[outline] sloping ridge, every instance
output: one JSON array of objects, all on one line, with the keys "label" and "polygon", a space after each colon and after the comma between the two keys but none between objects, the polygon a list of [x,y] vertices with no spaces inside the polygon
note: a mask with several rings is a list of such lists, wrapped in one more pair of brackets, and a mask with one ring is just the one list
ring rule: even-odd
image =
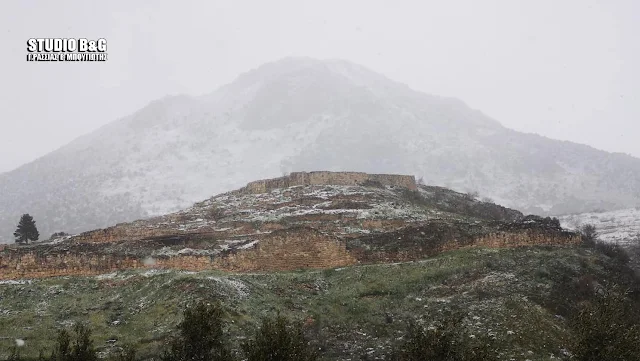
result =
[{"label": "sloping ridge", "polygon": [[393,175],[367,175],[361,184],[338,184],[363,175],[351,172],[336,173],[317,172],[292,175],[294,179],[305,179],[313,183],[263,189],[246,188],[213,197],[186,210],[151,219],[121,224],[39,244],[6,247],[0,251],[0,279],[31,278],[74,275],[92,275],[131,269],[173,269],[197,271],[214,269],[237,272],[266,272],[312,268],[319,269],[353,265],[417,260],[449,250],[467,247],[513,247],[527,245],[571,245],[579,242],[579,235],[561,229],[557,220],[529,216],[446,189],[404,183],[411,176]]}]

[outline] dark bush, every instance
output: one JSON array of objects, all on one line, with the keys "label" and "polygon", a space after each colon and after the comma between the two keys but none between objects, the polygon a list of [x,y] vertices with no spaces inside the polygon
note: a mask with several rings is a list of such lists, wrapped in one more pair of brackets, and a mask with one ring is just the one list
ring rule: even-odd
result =
[{"label": "dark bush", "polygon": [[640,234],[637,234],[630,240],[628,248],[630,258],[637,264],[640,263]]},{"label": "dark bush", "polygon": [[618,261],[622,264],[626,264],[630,261],[630,257],[626,250],[621,246],[619,244],[600,241],[595,241],[595,249],[599,252]]},{"label": "dark bush", "polygon": [[193,306],[189,307],[185,310],[183,320],[178,326],[178,335],[169,343],[169,349],[165,351],[161,357],[162,361],[224,361],[231,360],[231,354],[225,340],[223,329],[223,308],[218,304],[208,304],[200,302]]},{"label": "dark bush", "polygon": [[302,325],[288,322],[283,316],[278,316],[274,319],[264,319],[261,326],[253,339],[242,345],[247,361],[315,361],[318,357],[314,350],[310,347],[303,333]]},{"label": "dark bush", "polygon": [[123,347],[120,351],[116,353],[112,360],[117,361],[135,361],[136,359],[136,350],[132,347],[128,345]]},{"label": "dark bush", "polygon": [[216,207],[212,207],[207,211],[207,215],[208,219],[217,221],[218,220],[222,219],[225,215],[225,213],[224,209]]},{"label": "dark bush", "polygon": [[65,232],[54,232],[49,238],[49,239],[53,239],[65,237],[69,236],[71,235]]},{"label": "dark bush", "polygon": [[11,348],[11,349],[9,357],[8,356],[7,361],[19,361],[21,360],[20,355],[20,351],[18,347],[16,346],[15,346]]},{"label": "dark bush", "polygon": [[638,309],[626,295],[617,288],[609,292],[602,292],[588,304],[582,308],[572,323],[574,329],[575,337],[571,349],[573,353],[573,359],[580,361],[598,361],[605,360],[609,361],[640,360],[640,327]]},{"label": "dark bush", "polygon": [[595,226],[591,224],[586,224],[580,227],[579,227],[578,231],[582,238],[582,243],[584,247],[594,248],[596,244],[598,238],[598,234]]},{"label": "dark bush", "polygon": [[465,194],[465,198],[471,201],[474,201],[479,197],[479,193],[476,191],[471,191]]},{"label": "dark bush", "polygon": [[429,204],[428,200],[424,198],[418,190],[403,189],[401,194],[403,199],[408,202],[412,204],[421,205],[427,205]]},{"label": "dark bush", "polygon": [[55,347],[50,358],[51,361],[96,361],[98,360],[91,336],[91,329],[82,323],[76,323],[73,327],[73,334],[64,329],[59,331],[57,337]]},{"label": "dark bush", "polygon": [[407,332],[402,343],[391,357],[392,361],[465,361],[498,360],[496,352],[492,350],[493,340],[483,337],[472,339],[469,336],[462,328],[458,326],[458,321],[451,319],[440,328],[426,329],[414,324],[409,324]]}]

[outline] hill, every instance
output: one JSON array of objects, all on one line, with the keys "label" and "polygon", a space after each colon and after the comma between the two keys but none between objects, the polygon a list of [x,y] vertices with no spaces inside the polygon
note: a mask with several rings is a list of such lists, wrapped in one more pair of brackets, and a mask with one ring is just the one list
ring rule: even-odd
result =
[{"label": "hill", "polygon": [[252,182],[239,190],[215,196],[188,209],[167,215],[122,224],[26,246],[12,246],[0,251],[0,279],[35,278],[52,276],[91,275],[129,269],[154,268],[199,271],[212,269],[239,272],[279,271],[312,268],[328,268],[364,264],[416,260],[448,250],[469,247],[507,247],[548,244],[575,244],[580,242],[578,235],[561,229],[557,221],[535,217],[524,217],[520,212],[477,200],[470,196],[439,187],[418,186],[412,176],[392,175],[374,175],[350,172],[316,172],[312,173],[295,173],[283,178]]},{"label": "hill", "polygon": [[109,354],[126,344],[135,344],[144,360],[157,354],[180,319],[182,309],[196,300],[222,301],[226,311],[225,317],[229,322],[228,334],[236,348],[242,336],[256,328],[261,318],[276,312],[306,324],[305,331],[326,360],[382,360],[404,333],[408,320],[418,320],[425,325],[442,320],[448,312],[463,312],[465,328],[473,335],[495,337],[504,359],[529,360],[548,360],[551,355],[559,359],[566,354],[566,347],[572,335],[569,322],[580,302],[590,298],[596,287],[631,281],[619,269],[615,260],[592,251],[574,247],[532,246],[506,249],[473,248],[446,252],[423,261],[400,263],[351,266],[325,270],[305,270],[271,273],[229,273],[217,271],[190,272],[171,270],[134,270],[94,276],[76,276],[0,282],[3,316],[0,320],[0,359],[16,338],[26,341],[23,355],[36,357],[41,348],[51,348],[56,330],[77,321],[88,322],[94,331],[96,345],[100,352]]},{"label": "hill", "polygon": [[408,320],[428,326],[455,311],[464,314],[463,326],[472,335],[493,337],[502,359],[542,360],[564,357],[573,332],[569,321],[582,301],[588,300],[597,290],[619,284],[640,290],[634,274],[618,259],[578,246],[581,237],[562,229],[557,220],[532,216],[444,188],[417,184],[412,176],[347,172],[311,172],[251,182],[244,187],[209,198],[182,211],[24,246],[9,245],[0,251],[0,358],[16,338],[24,342],[23,356],[36,356],[41,348],[52,348],[55,331],[76,321],[87,322],[94,331],[97,348],[106,357],[126,344],[136,345],[143,360],[157,355],[180,319],[182,309],[197,300],[222,301],[229,326],[226,331],[236,351],[245,334],[256,328],[262,317],[279,313],[304,324],[304,330],[325,360],[384,360],[405,332]]},{"label": "hill", "polygon": [[77,233],[118,223],[177,211],[211,195],[235,189],[254,179],[275,177],[287,172],[320,169],[339,171],[414,174],[429,184],[435,184],[465,192],[476,191],[502,204],[528,213],[553,214],[639,206],[640,200],[640,160],[629,156],[604,152],[585,146],[513,131],[458,100],[424,94],[360,66],[346,61],[287,58],[260,67],[241,75],[233,82],[205,96],[172,96],[157,100],[135,113],[117,120],[33,162],[0,176],[0,240],[8,243],[21,214],[30,213],[36,220],[43,237],[58,232]]}]

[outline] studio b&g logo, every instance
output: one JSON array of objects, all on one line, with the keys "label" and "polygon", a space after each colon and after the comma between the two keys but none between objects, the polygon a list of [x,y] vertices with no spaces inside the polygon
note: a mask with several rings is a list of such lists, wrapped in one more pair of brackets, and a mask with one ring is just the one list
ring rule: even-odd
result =
[{"label": "studio b&g logo", "polygon": [[107,60],[107,41],[103,38],[93,40],[84,38],[31,38],[27,40],[27,61],[101,61],[103,62]]}]

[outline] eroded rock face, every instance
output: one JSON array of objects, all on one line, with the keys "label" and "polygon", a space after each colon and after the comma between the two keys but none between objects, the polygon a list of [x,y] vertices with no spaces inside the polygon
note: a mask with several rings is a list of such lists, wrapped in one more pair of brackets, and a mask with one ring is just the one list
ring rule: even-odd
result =
[{"label": "eroded rock face", "polygon": [[[518,212],[488,203],[479,202],[452,191],[421,186],[415,190],[398,184],[406,181],[411,186],[412,177],[373,182],[368,185],[296,185],[255,193],[245,190],[219,195],[183,211],[156,218],[123,224],[41,244],[0,249],[0,279],[31,278],[70,275],[93,275],[128,269],[166,268],[194,271],[216,269],[237,272],[262,272],[311,268],[331,268],[357,264],[416,260],[459,247],[512,247],[548,244],[577,244],[580,240],[576,234],[563,230],[555,220],[536,217],[524,217]],[[363,181],[373,179],[361,177],[359,173],[342,173],[318,172],[293,174],[294,182],[326,182],[341,179]],[[266,180],[265,187],[272,187]]]}]

